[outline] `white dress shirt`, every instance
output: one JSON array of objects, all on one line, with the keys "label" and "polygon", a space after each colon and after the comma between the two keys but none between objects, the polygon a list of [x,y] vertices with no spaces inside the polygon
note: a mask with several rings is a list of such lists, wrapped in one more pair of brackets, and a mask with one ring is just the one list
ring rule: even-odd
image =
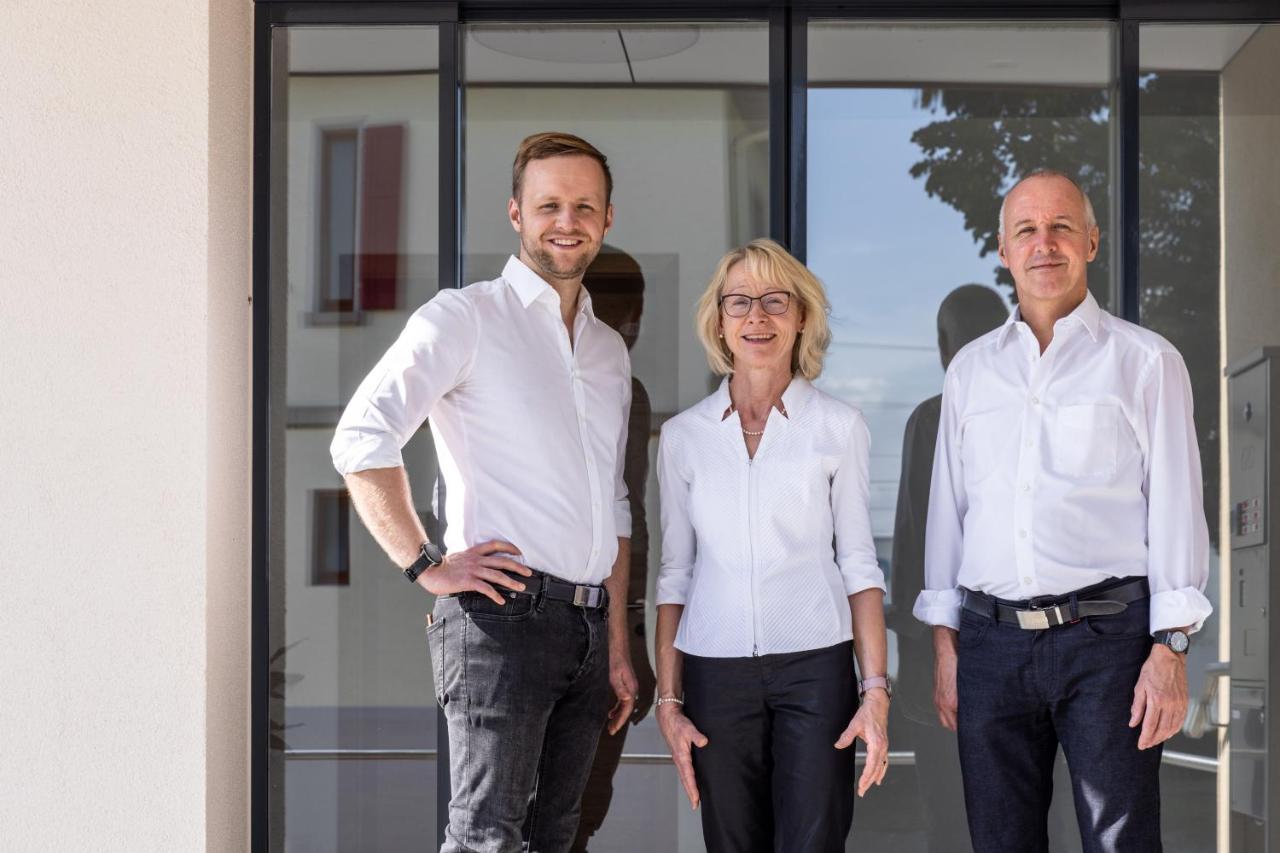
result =
[{"label": "white dress shirt", "polygon": [[358,388],[340,420],[331,447],[334,465],[341,474],[402,465],[401,449],[428,416],[446,492],[446,548],[454,552],[494,539],[509,541],[522,551],[519,561],[571,582],[597,584],[610,575],[619,537],[630,537],[630,515],[622,476],[631,386],[629,358],[621,336],[594,316],[587,291],[580,291],[571,347],[556,291],[514,256],[499,279],[439,293],[410,317],[404,331]]},{"label": "white dress shirt", "polygon": [[972,342],[956,355],[946,373],[926,528],[926,582],[913,611],[922,622],[959,628],[960,586],[1013,600],[1065,593],[1115,577],[1147,576],[1151,591],[1150,630],[1190,626],[1197,630],[1212,609],[1203,592],[1208,574],[1208,533],[1203,509],[1201,472],[1188,375],[1180,354],[1158,334],[1106,314],[1090,294],[1074,312],[1055,323],[1052,341],[1041,356],[1035,335],[1016,311],[1003,326]]},{"label": "white dress shirt", "polygon": [[657,582],[657,604],[685,605],[675,644],[682,652],[709,657],[740,657],[826,648],[853,637],[848,596],[871,587],[885,589],[871,534],[868,501],[869,432],[860,413],[796,376],[781,397],[787,416],[772,408],[754,458],[748,457],[738,412],[723,417],[731,402],[727,379],[714,394],[667,422],[662,429],[658,459],[662,532],[662,563]]}]

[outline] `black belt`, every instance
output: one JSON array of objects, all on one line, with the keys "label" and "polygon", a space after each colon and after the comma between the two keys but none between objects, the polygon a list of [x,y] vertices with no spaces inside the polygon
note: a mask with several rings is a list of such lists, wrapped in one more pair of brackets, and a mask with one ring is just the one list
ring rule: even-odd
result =
[{"label": "black belt", "polygon": [[540,594],[549,599],[566,602],[585,609],[595,609],[607,606],[608,597],[607,590],[602,586],[571,583],[551,576],[537,570],[532,570],[534,575],[527,577],[506,573],[526,586],[522,591],[507,591],[536,596]]},{"label": "black belt", "polygon": [[1088,616],[1113,615],[1124,611],[1130,603],[1150,597],[1147,578],[1137,577],[1109,581],[1059,596],[1044,596],[1018,601],[1001,599],[961,587],[964,609],[995,621],[1014,623],[1023,629],[1040,630],[1071,623]]}]

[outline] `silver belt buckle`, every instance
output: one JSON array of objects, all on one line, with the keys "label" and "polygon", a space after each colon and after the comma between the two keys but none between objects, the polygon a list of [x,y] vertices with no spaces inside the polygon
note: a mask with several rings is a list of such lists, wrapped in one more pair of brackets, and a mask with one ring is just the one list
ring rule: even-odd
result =
[{"label": "silver belt buckle", "polygon": [[[1054,624],[1065,624],[1059,605],[1052,608],[1046,609],[1016,610],[1019,627],[1028,630],[1044,630],[1050,628]],[[1048,615],[1051,609],[1057,618],[1057,623],[1050,623]]]},{"label": "silver belt buckle", "polygon": [[573,605],[580,607],[588,607],[593,608],[598,606],[601,592],[600,588],[591,586],[581,585],[577,585],[574,590]]}]

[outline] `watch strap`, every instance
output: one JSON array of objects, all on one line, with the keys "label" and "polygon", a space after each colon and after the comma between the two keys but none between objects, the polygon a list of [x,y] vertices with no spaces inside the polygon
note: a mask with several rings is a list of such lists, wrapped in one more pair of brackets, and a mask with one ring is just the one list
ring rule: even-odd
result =
[{"label": "watch strap", "polygon": [[418,557],[410,566],[403,569],[403,573],[409,581],[415,583],[420,575],[424,572],[443,562],[443,555],[438,546],[430,542],[424,542],[420,547],[420,552]]},{"label": "watch strap", "polygon": [[1186,654],[1189,649],[1189,637],[1185,632],[1178,630],[1162,630],[1154,633],[1153,638],[1156,643],[1167,647],[1176,653],[1181,654]]},{"label": "watch strap", "polygon": [[887,676],[875,676],[858,681],[858,694],[860,698],[870,689],[880,688],[884,689],[887,695],[891,698],[893,692],[891,679]]}]

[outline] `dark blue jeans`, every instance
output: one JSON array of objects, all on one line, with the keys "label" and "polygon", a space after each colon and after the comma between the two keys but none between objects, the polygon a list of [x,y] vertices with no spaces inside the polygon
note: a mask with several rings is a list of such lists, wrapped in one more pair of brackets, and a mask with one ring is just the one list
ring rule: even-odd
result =
[{"label": "dark blue jeans", "polygon": [[432,623],[427,629],[437,699],[448,721],[452,796],[442,853],[510,853],[563,853],[570,848],[578,824],[579,806],[599,737],[614,699],[609,683],[606,608],[586,609],[538,595],[509,594],[501,607],[476,592],[437,598]]},{"label": "dark blue jeans", "polygon": [[1054,760],[1060,743],[1069,767],[1084,853],[1157,853],[1161,850],[1159,782],[1161,748],[1137,749],[1140,728],[1128,728],[1134,686],[1153,643],[1148,633],[1149,602],[1144,598],[1117,615],[1087,617],[1075,623],[1043,630],[1026,630],[963,610],[959,635],[958,706],[959,748],[969,826],[975,853],[1043,853],[1048,850],[1047,817],[1051,800]]}]

